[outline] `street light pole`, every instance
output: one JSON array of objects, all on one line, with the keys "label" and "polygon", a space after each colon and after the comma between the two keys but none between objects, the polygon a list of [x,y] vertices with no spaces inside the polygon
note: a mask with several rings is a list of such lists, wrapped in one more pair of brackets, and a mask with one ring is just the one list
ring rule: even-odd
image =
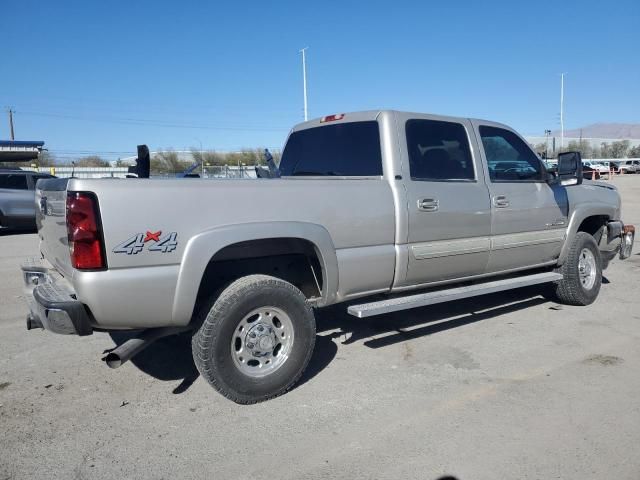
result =
[{"label": "street light pole", "polygon": [[561,133],[560,148],[563,149],[564,143],[564,117],[563,113],[564,93],[564,73],[561,73],[561,84],[560,107],[560,119]]},{"label": "street light pole", "polygon": [[308,48],[307,46],[299,51],[302,53],[303,83],[303,87],[304,109],[304,120],[306,121],[308,120],[307,97],[307,90],[306,67],[306,57],[305,53]]}]

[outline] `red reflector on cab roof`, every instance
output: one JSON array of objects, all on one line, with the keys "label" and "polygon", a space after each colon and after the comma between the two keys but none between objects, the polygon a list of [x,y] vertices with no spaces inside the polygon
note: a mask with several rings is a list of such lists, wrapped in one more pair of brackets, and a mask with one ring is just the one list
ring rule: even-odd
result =
[{"label": "red reflector on cab roof", "polygon": [[326,116],[321,118],[320,123],[323,123],[333,121],[341,120],[344,118],[345,114],[343,113],[341,114],[337,114]]}]

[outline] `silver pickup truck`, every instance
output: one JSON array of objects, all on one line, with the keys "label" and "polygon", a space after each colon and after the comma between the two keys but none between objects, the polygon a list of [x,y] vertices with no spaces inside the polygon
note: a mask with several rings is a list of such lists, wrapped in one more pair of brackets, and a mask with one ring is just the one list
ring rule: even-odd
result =
[{"label": "silver pickup truck", "polygon": [[504,125],[488,121],[393,111],[365,111],[324,117],[294,126],[286,142],[277,177],[254,180],[59,179],[39,181],[36,195],[41,258],[22,266],[30,307],[27,325],[59,333],[87,335],[95,331],[141,329],[142,333],[111,351],[104,360],[112,367],[119,366],[158,337],[185,332],[192,335],[193,359],[202,376],[221,393],[237,403],[254,403],[285,393],[300,377],[312,355],[315,337],[314,309],[348,301],[348,312],[359,318],[535,284],[546,284],[560,302],[587,306],[597,298],[604,269],[613,257],[628,258],[634,241],[634,227],[621,222],[621,198],[613,185],[582,180],[580,155],[576,152],[560,155],[557,173],[549,174],[538,157],[515,131]]}]

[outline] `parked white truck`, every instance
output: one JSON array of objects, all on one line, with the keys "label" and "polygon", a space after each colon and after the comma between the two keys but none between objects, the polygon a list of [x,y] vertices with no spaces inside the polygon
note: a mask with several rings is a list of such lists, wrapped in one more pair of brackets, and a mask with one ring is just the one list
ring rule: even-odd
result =
[{"label": "parked white truck", "polygon": [[40,181],[36,192],[41,258],[22,266],[31,310],[26,324],[59,333],[87,335],[95,331],[143,329],[143,333],[114,349],[105,359],[110,366],[118,366],[159,336],[192,331],[193,358],[199,371],[219,392],[237,403],[255,403],[287,392],[302,374],[312,354],[315,337],[314,309],[349,301],[348,313],[363,317],[534,284],[548,283],[562,303],[587,306],[598,297],[603,269],[614,256],[629,257],[634,239],[634,228],[621,222],[621,198],[613,185],[583,180],[579,153],[561,154],[557,174],[550,174],[524,140],[508,126],[488,121],[392,111],[367,111],[325,117],[296,125],[289,134],[279,167],[279,178],[251,180],[60,179]]}]

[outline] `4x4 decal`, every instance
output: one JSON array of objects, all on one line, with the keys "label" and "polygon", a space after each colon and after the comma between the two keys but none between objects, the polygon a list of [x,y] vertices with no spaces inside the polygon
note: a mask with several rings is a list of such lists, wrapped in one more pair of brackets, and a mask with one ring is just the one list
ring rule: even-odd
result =
[{"label": "4x4 decal", "polygon": [[169,253],[176,249],[177,245],[177,233],[173,232],[163,235],[161,231],[152,232],[146,230],[146,234],[138,233],[119,244],[113,249],[113,253],[124,253],[128,255],[137,254],[144,250],[146,245],[148,251],[157,251],[163,253]]}]

